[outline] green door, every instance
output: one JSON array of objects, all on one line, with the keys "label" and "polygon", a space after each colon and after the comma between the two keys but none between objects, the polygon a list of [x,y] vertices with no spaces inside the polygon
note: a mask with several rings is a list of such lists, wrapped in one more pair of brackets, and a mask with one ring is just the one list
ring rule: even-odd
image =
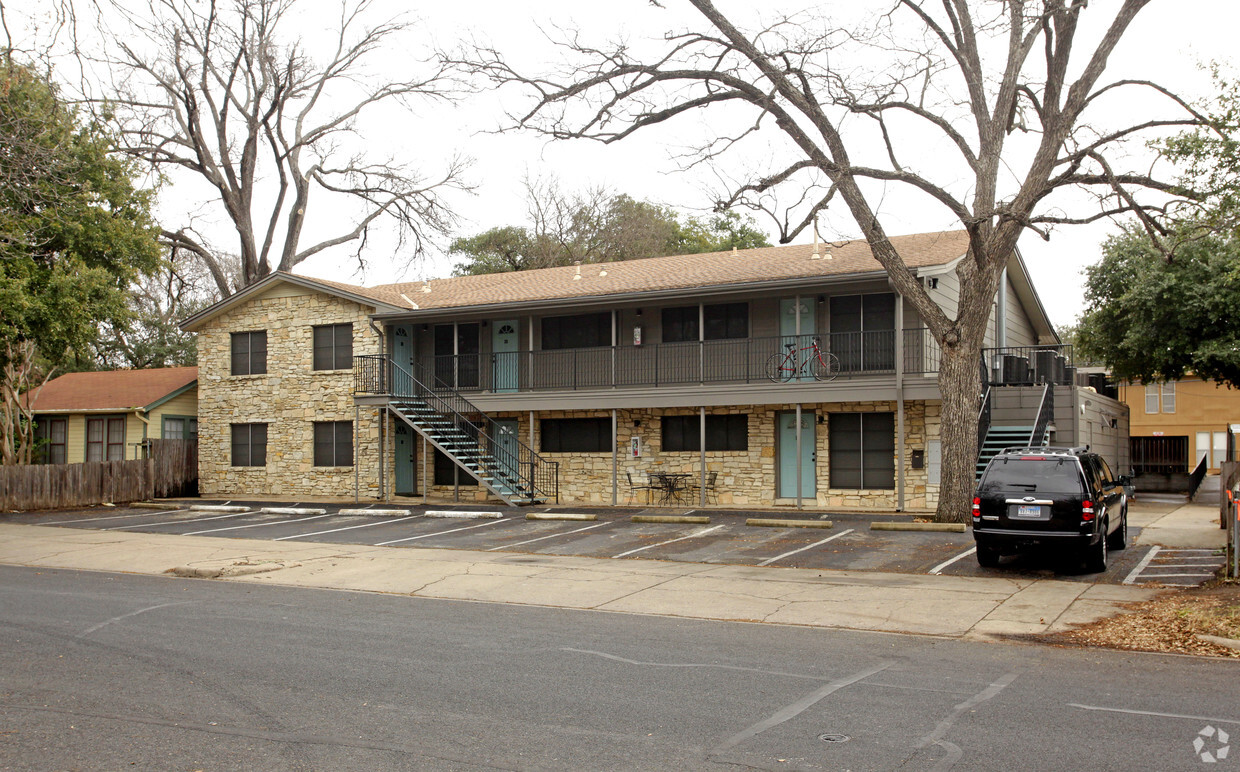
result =
[{"label": "green door", "polygon": [[493,367],[492,388],[494,392],[516,392],[518,388],[519,357],[518,352],[518,322],[513,321],[498,321],[493,324],[492,345]]},{"label": "green door", "polygon": [[[793,344],[796,351],[796,366],[806,362],[812,352],[801,350],[808,348],[816,331],[815,305],[811,297],[780,299],[780,333],[783,345]],[[797,380],[813,380],[808,367],[798,373]]]},{"label": "green door", "polygon": [[798,454],[795,412],[781,412],[777,414],[778,439],[777,452],[778,469],[777,494],[778,498],[793,499],[797,497],[797,471],[799,458],[801,474],[801,498],[816,498],[816,414],[811,411],[803,411],[801,415],[801,446]]},{"label": "green door", "polygon": [[395,435],[394,439],[395,449],[394,455],[395,467],[395,492],[399,495],[416,495],[415,455],[414,451],[416,436],[413,430],[402,422],[397,422],[395,426]]}]

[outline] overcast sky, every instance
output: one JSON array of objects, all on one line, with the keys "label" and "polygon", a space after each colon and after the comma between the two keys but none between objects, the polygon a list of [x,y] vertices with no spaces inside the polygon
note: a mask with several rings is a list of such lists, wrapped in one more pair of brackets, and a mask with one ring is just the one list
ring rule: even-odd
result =
[{"label": "overcast sky", "polygon": [[[616,192],[703,213],[710,207],[708,190],[714,179],[706,169],[680,173],[672,158],[679,149],[677,131],[702,131],[700,120],[609,146],[588,142],[551,142],[528,134],[490,134],[502,121],[502,109],[514,107],[509,97],[484,92],[451,105],[421,106],[418,116],[365,116],[359,125],[367,145],[400,154],[432,170],[456,151],[475,159],[469,176],[476,192],[451,199],[462,218],[460,235],[524,221],[522,176],[557,177],[567,190],[604,184]],[[393,52],[382,63],[403,68],[419,46],[449,47],[467,36],[490,42],[516,60],[532,66],[554,57],[539,27],[574,26],[599,43],[623,35],[632,39],[657,38],[667,30],[702,24],[697,13],[682,0],[662,0],[662,9],[645,0],[616,0],[606,3],[554,0],[519,3],[490,0],[403,4],[393,1],[374,4],[380,15],[408,8],[422,22],[419,39],[407,51]],[[1200,62],[1231,59],[1240,12],[1237,0],[1155,0],[1141,13],[1113,58],[1104,81],[1125,77],[1155,80],[1189,97],[1206,97],[1211,89],[1208,75],[1199,69]],[[1082,308],[1082,269],[1100,258],[1100,244],[1114,225],[1061,226],[1048,244],[1028,234],[1020,246],[1053,323],[1070,325]],[[406,269],[402,260],[388,260],[382,240],[376,240],[365,275],[359,273],[348,247],[314,257],[297,268],[299,273],[367,284],[448,275],[451,265],[441,251]],[[771,0],[761,3],[720,0],[718,5],[744,28],[775,7],[794,9],[818,6],[832,13],[889,7],[891,0],[810,3],[806,0]],[[886,230],[893,235],[959,227],[942,208],[896,202],[885,202],[882,211]],[[823,217],[824,238],[851,238],[859,235],[840,204]],[[333,20],[319,13],[335,3],[309,2],[301,6],[300,21],[310,33]],[[161,208],[170,214],[192,198],[192,189],[178,184],[164,193]],[[1111,11],[1120,0],[1093,0],[1087,13]],[[324,198],[314,212],[314,216],[325,217]]]}]

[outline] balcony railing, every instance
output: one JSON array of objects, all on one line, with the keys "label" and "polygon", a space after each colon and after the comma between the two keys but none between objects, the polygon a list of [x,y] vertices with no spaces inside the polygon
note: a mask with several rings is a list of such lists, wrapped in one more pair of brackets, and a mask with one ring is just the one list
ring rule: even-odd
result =
[{"label": "balcony railing", "polygon": [[1076,369],[1070,345],[1041,345],[982,349],[982,354],[987,382],[998,385],[1029,385],[1040,384],[1071,385],[1074,381]]},{"label": "balcony railing", "polygon": [[[431,365],[437,383],[461,391],[483,391],[495,393],[537,391],[566,391],[737,383],[768,383],[768,364],[772,356],[784,356],[790,343],[798,350],[810,348],[816,339],[823,350],[834,354],[839,363],[839,378],[895,373],[895,330],[882,331],[702,341],[625,346],[476,354],[434,357]],[[939,368],[940,350],[927,330],[919,328],[903,330],[903,371],[909,375],[935,374]],[[798,356],[810,357],[808,349]]]}]

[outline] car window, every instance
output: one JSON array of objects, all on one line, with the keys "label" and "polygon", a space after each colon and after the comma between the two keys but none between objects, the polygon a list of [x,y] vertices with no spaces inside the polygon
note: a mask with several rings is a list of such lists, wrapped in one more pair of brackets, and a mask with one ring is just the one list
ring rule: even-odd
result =
[{"label": "car window", "polygon": [[1078,494],[1082,491],[1080,474],[1075,459],[1043,457],[1013,457],[994,459],[987,469],[980,487],[983,492],[997,492],[1002,491],[1040,493]]},{"label": "car window", "polygon": [[1115,478],[1104,458],[1100,456],[1097,457],[1099,466],[1103,481],[1107,484],[1113,484]]}]

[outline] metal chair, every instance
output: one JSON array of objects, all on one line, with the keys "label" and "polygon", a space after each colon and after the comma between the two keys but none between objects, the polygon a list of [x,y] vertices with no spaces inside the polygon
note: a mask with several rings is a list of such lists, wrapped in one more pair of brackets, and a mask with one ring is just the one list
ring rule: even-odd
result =
[{"label": "metal chair", "polygon": [[[717,484],[718,471],[711,471],[707,473],[705,485],[706,499],[707,503],[717,503]],[[694,482],[689,485],[695,501],[699,500],[703,487],[699,482]]]},{"label": "metal chair", "polygon": [[628,482],[631,500],[636,501],[636,491],[646,491],[646,504],[650,503],[652,492],[661,489],[656,486],[650,484],[644,485],[639,485],[634,482],[631,472],[625,471],[626,477]]}]

